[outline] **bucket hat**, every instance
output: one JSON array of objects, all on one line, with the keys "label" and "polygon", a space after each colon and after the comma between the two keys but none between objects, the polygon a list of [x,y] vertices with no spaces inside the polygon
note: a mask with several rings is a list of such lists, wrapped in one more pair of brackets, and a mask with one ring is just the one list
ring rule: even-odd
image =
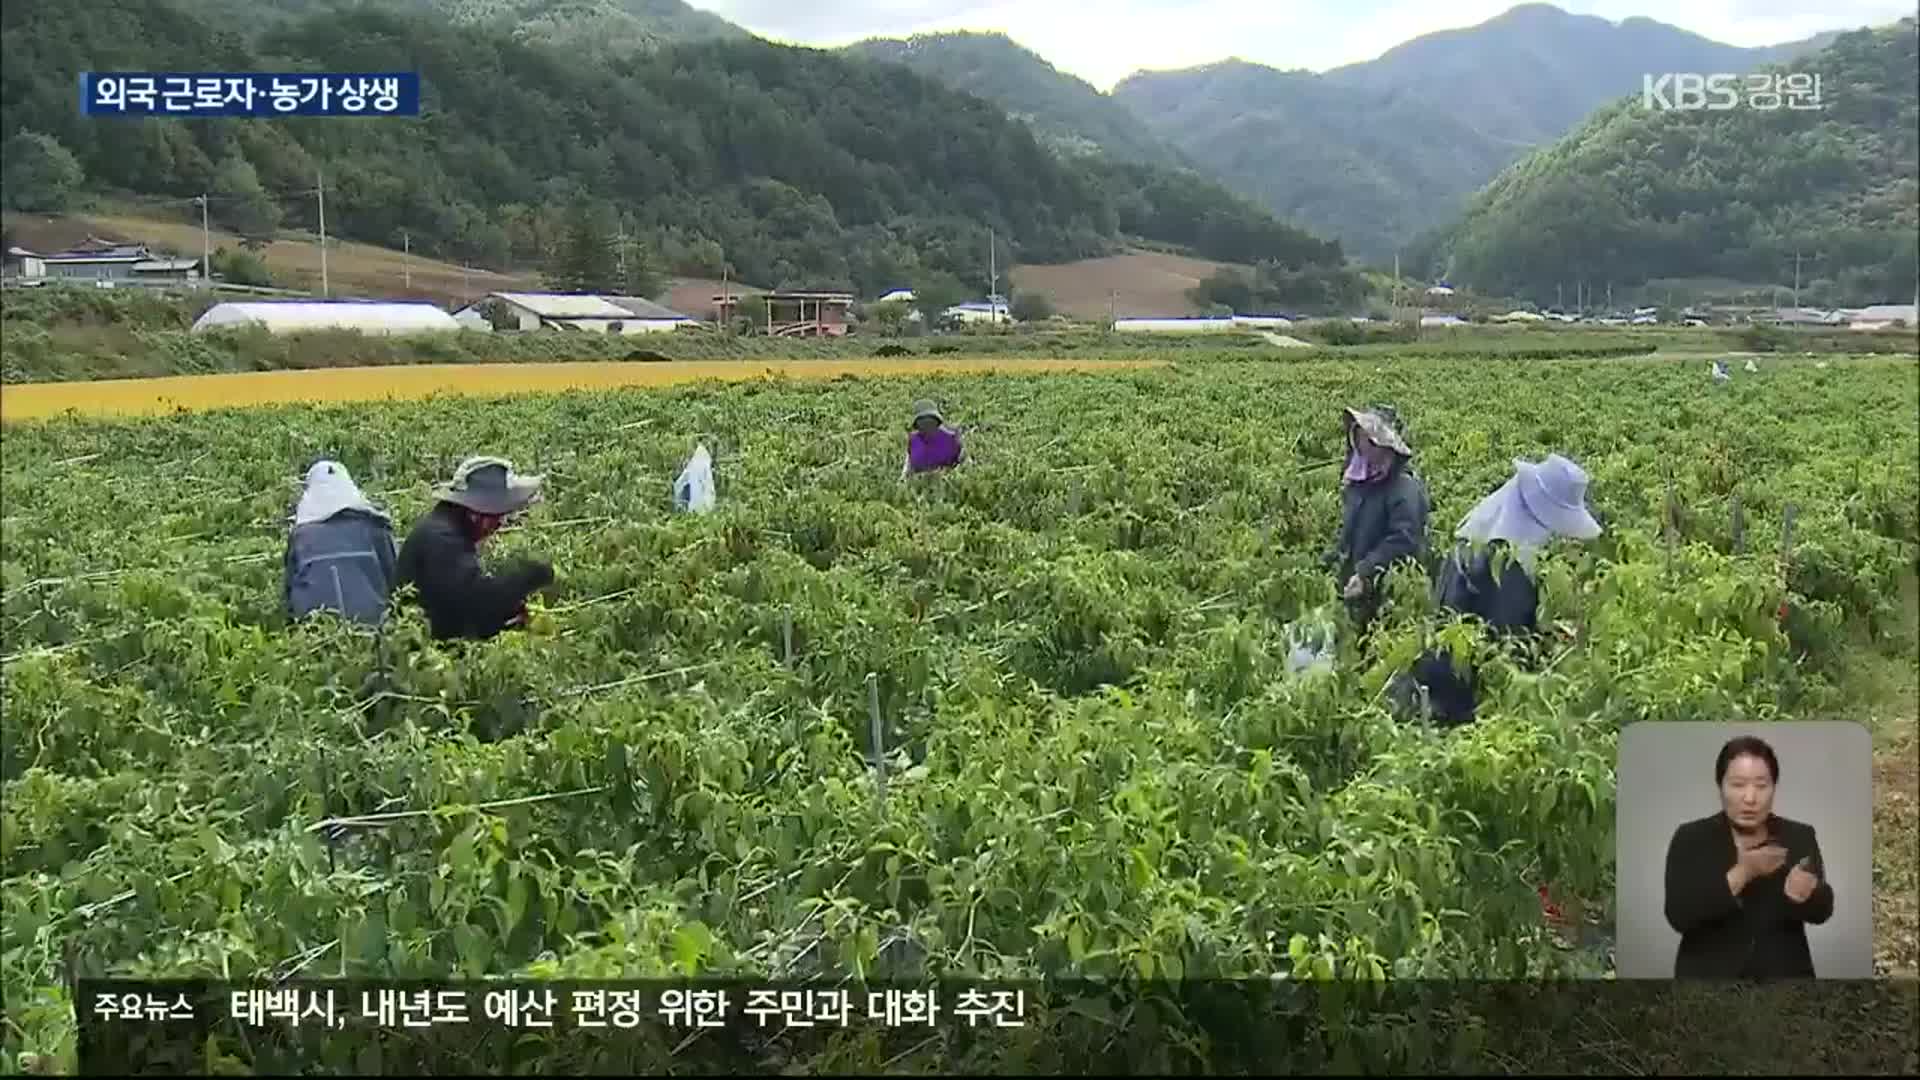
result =
[{"label": "bucket hat", "polygon": [[910,428],[918,423],[921,418],[930,417],[938,423],[944,423],[944,418],[940,410],[931,399],[921,399],[914,402],[912,420],[910,424]]},{"label": "bucket hat", "polygon": [[478,513],[495,515],[510,514],[525,508],[539,495],[543,482],[542,476],[524,476],[514,473],[511,464],[504,459],[483,456],[470,458],[462,462],[449,482],[435,489],[436,499],[463,506]]},{"label": "bucket hat", "polygon": [[1346,426],[1350,430],[1357,428],[1375,444],[1390,449],[1403,458],[1413,457],[1413,451],[1395,429],[1392,421],[1380,411],[1370,410],[1360,410],[1349,407],[1343,410]]},{"label": "bucket hat", "polygon": [[1588,540],[1599,535],[1602,528],[1586,508],[1584,496],[1589,477],[1579,466],[1559,454],[1553,454],[1540,464],[1515,458],[1513,477],[1473,508],[1455,533],[1458,537],[1478,544],[1500,539],[1524,547],[1538,547],[1556,535]]}]

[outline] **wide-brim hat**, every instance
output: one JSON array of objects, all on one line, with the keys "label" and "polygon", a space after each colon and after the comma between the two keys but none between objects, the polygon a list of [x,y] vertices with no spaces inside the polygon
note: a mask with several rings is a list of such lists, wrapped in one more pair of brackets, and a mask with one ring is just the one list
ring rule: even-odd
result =
[{"label": "wide-brim hat", "polygon": [[543,483],[542,475],[523,476],[516,474],[507,460],[491,457],[474,457],[462,462],[449,482],[435,489],[436,498],[459,505],[478,513],[494,515],[511,514],[523,509],[538,497]]},{"label": "wide-brim hat", "polygon": [[915,402],[913,406],[913,415],[909,426],[914,427],[922,418],[931,417],[938,423],[944,423],[944,417],[935,403],[928,399],[922,399]]},{"label": "wide-brim hat", "polygon": [[1528,513],[1557,534],[1584,540],[1599,536],[1603,529],[1587,508],[1585,495],[1589,480],[1587,473],[1572,461],[1558,454],[1550,454],[1544,461],[1536,463],[1517,458],[1514,463],[1516,489]]},{"label": "wide-brim hat", "polygon": [[1413,457],[1413,450],[1395,430],[1391,422],[1377,411],[1359,410],[1350,407],[1342,410],[1348,430],[1357,428],[1375,444],[1390,449],[1403,458]]}]

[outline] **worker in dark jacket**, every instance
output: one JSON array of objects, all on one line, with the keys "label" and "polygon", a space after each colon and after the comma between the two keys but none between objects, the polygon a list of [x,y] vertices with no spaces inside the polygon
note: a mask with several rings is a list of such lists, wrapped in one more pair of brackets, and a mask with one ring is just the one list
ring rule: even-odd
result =
[{"label": "worker in dark jacket", "polygon": [[1778,758],[1767,742],[1752,736],[1739,736],[1723,745],[1715,764],[1722,811],[1681,825],[1672,836],[1665,867],[1665,915],[1681,939],[1673,970],[1676,978],[1816,977],[1805,926],[1825,924],[1833,913],[1835,897],[1826,876],[1814,828],[1771,813],[1779,772]]},{"label": "worker in dark jacket", "polygon": [[[1587,475],[1576,463],[1553,453],[1540,463],[1515,459],[1513,477],[1473,508],[1456,531],[1458,543],[1435,576],[1434,598],[1440,611],[1475,617],[1500,635],[1523,637],[1536,631],[1539,594],[1534,576],[1539,549],[1556,536],[1584,540],[1598,536],[1602,528],[1586,508]],[[1445,726],[1463,725],[1474,719],[1476,683],[1471,666],[1457,666],[1447,651],[1433,651],[1423,655],[1414,667],[1414,680],[1426,690],[1431,718]]]},{"label": "worker in dark jacket", "polygon": [[347,470],[337,461],[321,460],[308,469],[301,498],[295,508],[284,560],[283,599],[289,616],[297,620],[319,610],[330,610],[353,622],[371,626],[381,623],[396,576],[395,548],[390,517],[369,502]]},{"label": "worker in dark jacket", "polygon": [[551,566],[540,561],[527,562],[499,575],[488,575],[479,565],[478,546],[539,496],[542,477],[514,475],[510,463],[498,458],[476,457],[462,463],[449,483],[436,490],[437,504],[413,529],[399,554],[400,581],[415,585],[435,638],[491,638],[507,627],[526,623],[526,598],[555,578]]},{"label": "worker in dark jacket", "polygon": [[1424,554],[1429,503],[1425,485],[1411,467],[1412,450],[1382,412],[1348,409],[1344,412],[1349,454],[1343,476],[1343,525],[1332,559],[1337,562],[1341,594],[1363,634],[1379,609],[1381,585],[1390,567],[1403,560],[1420,560]]}]

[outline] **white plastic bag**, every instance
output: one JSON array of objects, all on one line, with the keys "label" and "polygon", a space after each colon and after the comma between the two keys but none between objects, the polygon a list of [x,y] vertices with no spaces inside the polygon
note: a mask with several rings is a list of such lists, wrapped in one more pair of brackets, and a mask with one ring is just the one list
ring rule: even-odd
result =
[{"label": "white plastic bag", "polygon": [[1286,662],[1288,674],[1298,674],[1317,667],[1332,668],[1335,657],[1335,628],[1329,611],[1324,607],[1314,611],[1286,628],[1285,639],[1290,647]]},{"label": "white plastic bag", "polygon": [[702,513],[710,512],[715,506],[716,498],[711,455],[703,442],[698,447],[676,480],[674,488],[674,500],[676,509]]}]

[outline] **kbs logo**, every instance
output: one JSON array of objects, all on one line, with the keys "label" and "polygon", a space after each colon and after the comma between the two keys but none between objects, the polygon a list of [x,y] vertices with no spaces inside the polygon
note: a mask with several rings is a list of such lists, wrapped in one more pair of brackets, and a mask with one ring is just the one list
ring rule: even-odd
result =
[{"label": "kbs logo", "polygon": [[1659,75],[1643,74],[1642,106],[1649,110],[1690,110],[1725,111],[1739,107],[1743,99],[1741,88],[1745,87],[1744,101],[1749,108],[1770,111],[1785,107],[1795,110],[1817,110],[1823,108],[1820,98],[1821,76],[1801,73],[1736,75],[1730,74],[1669,73]]}]

